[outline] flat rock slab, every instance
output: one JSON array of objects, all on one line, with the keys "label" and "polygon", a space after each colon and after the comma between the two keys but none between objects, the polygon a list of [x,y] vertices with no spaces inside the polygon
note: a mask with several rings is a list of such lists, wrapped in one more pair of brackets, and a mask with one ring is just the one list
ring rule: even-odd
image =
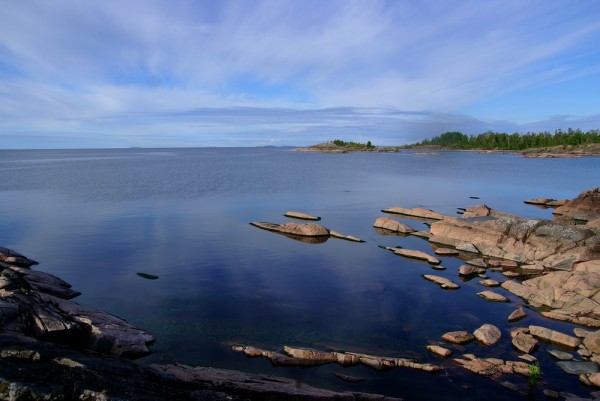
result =
[{"label": "flat rock slab", "polygon": [[599,372],[598,364],[594,362],[565,361],[556,362],[558,366],[567,373],[572,375],[591,374]]},{"label": "flat rock slab", "polygon": [[443,220],[446,216],[428,209],[420,208],[413,208],[391,207],[393,208],[384,209],[381,211],[387,213],[404,215],[419,218],[435,220]]},{"label": "flat rock slab", "polygon": [[485,261],[481,258],[477,258],[475,259],[471,259],[465,262],[466,264],[477,267],[484,268],[484,269],[487,268],[487,265]]},{"label": "flat rock slab", "polygon": [[496,326],[489,324],[485,324],[473,332],[476,339],[481,343],[485,345],[493,345],[497,343],[501,338],[501,334],[500,330]]},{"label": "flat rock slab", "polygon": [[426,274],[422,277],[426,279],[426,280],[431,281],[439,285],[440,285],[441,288],[446,289],[457,289],[461,287],[450,280],[446,278],[434,275],[430,275]]},{"label": "flat rock slab", "polygon": [[465,344],[471,342],[476,338],[472,334],[466,331],[454,331],[452,332],[448,332],[442,335],[442,339],[449,342],[457,344]]},{"label": "flat rock slab", "polygon": [[408,249],[398,248],[394,248],[394,254],[404,257],[414,259],[423,260],[434,265],[438,265],[442,262],[440,260],[426,253],[421,251]]},{"label": "flat rock slab", "polygon": [[447,248],[439,248],[434,251],[436,255],[441,256],[455,256],[459,255],[459,251],[455,250],[457,249]]},{"label": "flat rock slab", "polygon": [[530,334],[537,338],[541,339],[541,340],[566,346],[567,347],[574,348],[578,347],[581,342],[582,341],[578,338],[562,333],[558,331],[539,326],[530,325],[529,328]]},{"label": "flat rock slab", "polygon": [[508,302],[508,299],[502,295],[494,292],[492,291],[483,291],[476,294],[486,300],[494,302]]},{"label": "flat rock slab", "polygon": [[282,224],[278,224],[263,222],[251,222],[250,224],[256,227],[270,231],[294,235],[298,236],[317,237],[329,236],[330,232],[327,228],[315,223],[311,223],[301,224],[293,222]]},{"label": "flat rock slab", "polygon": [[346,235],[333,230],[330,230],[330,236],[336,238],[345,240],[353,242],[359,242],[361,243],[366,241],[351,235]]},{"label": "flat rock slab", "polygon": [[415,232],[416,230],[409,226],[401,222],[391,218],[385,217],[380,217],[374,222],[373,227],[391,231],[394,232],[403,233],[407,234]]},{"label": "flat rock slab", "polygon": [[287,211],[284,215],[284,216],[303,220],[308,220],[317,221],[321,220],[321,217],[308,214],[300,212],[291,211]]},{"label": "flat rock slab", "polygon": [[440,346],[434,345],[429,345],[428,344],[427,349],[436,355],[440,356],[445,358],[450,356],[452,353],[452,351],[446,348]]}]

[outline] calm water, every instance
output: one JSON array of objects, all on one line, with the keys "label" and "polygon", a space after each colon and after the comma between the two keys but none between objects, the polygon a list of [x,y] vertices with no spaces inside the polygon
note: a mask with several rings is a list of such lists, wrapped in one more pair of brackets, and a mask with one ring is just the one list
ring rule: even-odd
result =
[{"label": "calm water", "polygon": [[[426,157],[412,153],[331,155],[294,152],[276,148],[207,148],[203,149],[0,151],[0,243],[41,262],[38,268],[61,277],[84,294],[77,301],[120,316],[156,335],[154,353],[143,361],[224,367],[291,377],[313,385],[339,390],[376,392],[409,400],[436,397],[448,399],[544,399],[539,386],[526,396],[510,392],[489,379],[481,379],[429,354],[423,347],[434,342],[446,331],[464,329],[472,331],[484,323],[494,323],[504,331],[501,343],[491,348],[469,343],[463,351],[515,360],[518,354],[510,344],[506,316],[523,302],[510,294],[511,304],[489,303],[474,295],[483,289],[475,280],[463,282],[459,291],[445,291],[420,277],[424,274],[438,274],[458,282],[459,259],[442,258],[446,270],[437,273],[426,264],[407,260],[376,247],[380,244],[432,251],[427,242],[414,237],[381,236],[371,226],[383,207],[424,207],[455,216],[457,208],[481,203],[526,217],[550,218],[551,211],[524,205],[523,200],[535,197],[574,198],[579,192],[599,185],[600,159],[525,159],[517,156],[451,152]],[[360,351],[389,356],[407,356],[448,365],[447,371],[435,375],[402,369],[377,373],[365,367],[274,368],[264,359],[248,359],[228,349],[236,341],[273,348],[292,345]],[[323,226],[367,240],[360,244],[333,239],[321,244],[303,243],[250,226],[249,221],[286,222],[285,211],[296,210],[321,216]],[[588,396],[590,390],[578,384],[577,377],[558,373],[543,344],[536,354],[541,360],[547,386]],[[567,331],[574,326],[547,320],[532,312],[521,324],[541,324]],[[331,372],[367,378],[360,384],[341,383]],[[427,228],[419,221],[403,220],[416,229]],[[528,391],[526,379],[511,377],[513,381]],[[138,271],[159,276],[158,280],[142,279]],[[491,272],[490,278],[504,277]]]}]

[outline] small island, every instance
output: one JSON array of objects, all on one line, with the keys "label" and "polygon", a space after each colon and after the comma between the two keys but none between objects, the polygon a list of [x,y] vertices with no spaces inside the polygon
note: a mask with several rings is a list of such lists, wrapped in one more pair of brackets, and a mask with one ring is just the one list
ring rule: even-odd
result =
[{"label": "small island", "polygon": [[384,147],[379,147],[372,145],[371,141],[367,141],[366,143],[359,143],[337,139],[335,140],[313,145],[308,147],[296,148],[295,151],[304,152],[338,153],[363,152],[399,152],[401,148],[400,146]]}]

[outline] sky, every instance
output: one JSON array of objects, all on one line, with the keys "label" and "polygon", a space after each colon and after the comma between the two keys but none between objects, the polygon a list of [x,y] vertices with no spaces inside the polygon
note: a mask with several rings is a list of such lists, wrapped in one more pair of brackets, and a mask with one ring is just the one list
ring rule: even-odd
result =
[{"label": "sky", "polygon": [[408,144],[452,130],[474,135],[490,130],[509,133],[576,128],[587,130],[600,128],[600,0],[431,0],[264,0],[52,0],[2,1],[0,16],[0,149],[55,148],[241,146],[302,146],[335,139],[372,143],[380,146]]}]

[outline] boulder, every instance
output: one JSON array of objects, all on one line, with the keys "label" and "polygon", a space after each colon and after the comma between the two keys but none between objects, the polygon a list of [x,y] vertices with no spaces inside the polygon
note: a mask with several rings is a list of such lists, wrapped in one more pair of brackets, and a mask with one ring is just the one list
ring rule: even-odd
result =
[{"label": "boulder", "polygon": [[431,281],[439,285],[440,285],[441,288],[446,289],[457,289],[461,287],[450,280],[446,278],[434,275],[425,274],[423,276],[426,280]]},{"label": "boulder", "polygon": [[494,302],[508,302],[508,299],[502,295],[494,292],[492,291],[487,290],[482,292],[477,293],[477,295],[485,299],[486,300]]},{"label": "boulder", "polygon": [[544,341],[561,345],[571,348],[577,348],[581,342],[581,340],[575,337],[562,333],[558,331],[539,326],[530,325],[529,328],[530,334],[535,337]]},{"label": "boulder", "polygon": [[391,207],[393,208],[384,209],[381,211],[387,213],[404,215],[422,219],[441,220],[445,218],[446,216],[428,209],[420,208],[413,208]]},{"label": "boulder", "polygon": [[498,281],[491,279],[487,279],[479,281],[479,284],[488,287],[495,287],[500,286],[500,283]]},{"label": "boulder", "polygon": [[523,308],[519,308],[514,311],[509,315],[507,320],[510,322],[512,322],[520,320],[526,317],[526,313]]},{"label": "boulder", "polygon": [[535,350],[538,345],[538,341],[531,335],[524,332],[518,332],[512,339],[512,343],[515,348],[522,352],[528,354]]},{"label": "boulder", "polygon": [[402,233],[407,234],[415,232],[416,230],[407,225],[404,224],[394,219],[386,217],[380,217],[374,222],[373,227],[388,230],[394,232]]},{"label": "boulder", "polygon": [[287,211],[284,215],[284,216],[303,220],[308,220],[317,221],[322,219],[320,217],[300,212],[291,211]]},{"label": "boulder", "polygon": [[470,265],[461,265],[459,268],[459,275],[464,276],[475,275],[485,273],[485,269]]},{"label": "boulder", "polygon": [[262,222],[250,222],[251,225],[270,231],[298,236],[315,237],[327,237],[330,235],[330,231],[326,228],[318,224],[314,223],[298,224],[300,223],[291,222],[283,224],[278,224]]},{"label": "boulder", "polygon": [[500,340],[501,336],[501,332],[496,326],[489,324],[484,324],[476,330],[473,333],[476,339],[481,343],[488,346],[496,344]]},{"label": "boulder", "polygon": [[596,188],[585,191],[578,195],[579,196],[554,210],[554,214],[559,215],[565,215],[578,220],[590,221],[600,217],[600,188]]},{"label": "boulder", "polygon": [[465,344],[471,342],[476,338],[472,334],[466,331],[454,331],[452,332],[448,332],[442,335],[442,339],[449,342],[457,344]]},{"label": "boulder", "polygon": [[468,207],[462,215],[461,218],[480,217],[489,216],[491,212],[492,209],[490,208],[486,205],[474,205],[476,206],[472,206]]}]

